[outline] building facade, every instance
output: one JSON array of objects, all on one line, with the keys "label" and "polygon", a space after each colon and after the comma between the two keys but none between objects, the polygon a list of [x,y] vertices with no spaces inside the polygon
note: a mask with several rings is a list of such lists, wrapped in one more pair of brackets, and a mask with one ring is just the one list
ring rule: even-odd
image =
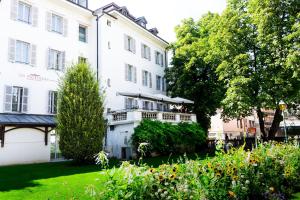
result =
[{"label": "building facade", "polygon": [[[155,113],[167,111],[170,103],[180,103],[166,98],[166,85],[164,77],[164,71],[167,66],[166,48],[168,43],[158,36],[158,30],[154,28],[148,29],[146,17],[133,17],[126,7],[121,7],[113,3],[93,11],[88,8],[88,0],[8,0],[0,2],[0,20],[5,26],[5,30],[0,31],[0,98],[0,165],[39,162],[46,162],[50,160],[50,135],[54,127],[54,117],[57,111],[56,105],[58,84],[66,69],[76,62],[83,61],[88,62],[95,73],[102,89],[106,93],[105,104],[105,116],[110,120],[113,113],[126,110],[146,110]],[[123,147],[128,148],[128,144],[123,141],[129,140],[134,128],[142,118],[138,118],[134,123],[122,123],[110,125],[107,133],[106,142],[112,156],[121,157],[124,153]],[[173,122],[184,121],[195,121],[194,115],[184,118],[176,118]],[[134,96],[122,94],[132,92],[145,95]],[[128,152],[124,157],[128,158]]]}]

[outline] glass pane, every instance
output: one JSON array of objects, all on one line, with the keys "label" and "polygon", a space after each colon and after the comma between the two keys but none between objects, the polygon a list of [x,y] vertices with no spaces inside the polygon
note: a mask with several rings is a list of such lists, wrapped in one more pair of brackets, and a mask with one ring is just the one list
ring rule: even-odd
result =
[{"label": "glass pane", "polygon": [[79,41],[86,42],[86,28],[85,27],[79,26]]}]

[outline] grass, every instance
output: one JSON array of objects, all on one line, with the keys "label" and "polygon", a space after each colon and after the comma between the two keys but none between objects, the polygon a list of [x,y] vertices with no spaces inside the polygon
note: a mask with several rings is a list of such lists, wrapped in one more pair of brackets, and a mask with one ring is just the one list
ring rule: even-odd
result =
[{"label": "grass", "polygon": [[292,200],[300,200],[300,192],[299,192],[295,194],[294,193]]},{"label": "grass", "polygon": [[[84,165],[78,166],[71,162],[61,162],[59,163],[53,163],[35,164],[0,167],[0,199],[7,200],[33,200],[41,200],[48,199],[52,200],[69,199],[82,199],[86,200],[91,199],[86,192],[86,188],[89,186],[95,187],[100,190],[102,184],[106,178],[98,172],[102,171],[99,166],[93,165]],[[167,156],[152,158],[145,158],[142,163],[146,163],[151,166],[156,167],[163,163],[169,163],[176,162],[179,157],[180,156],[175,155],[171,156]],[[118,166],[119,162],[115,160],[112,160],[110,167]],[[187,156],[192,159],[197,157],[194,155]],[[203,154],[200,158],[206,157]]]}]

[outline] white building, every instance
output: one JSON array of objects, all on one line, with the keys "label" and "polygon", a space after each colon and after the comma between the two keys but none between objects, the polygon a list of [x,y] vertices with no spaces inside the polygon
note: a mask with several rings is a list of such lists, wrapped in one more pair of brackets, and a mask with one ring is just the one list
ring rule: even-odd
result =
[{"label": "white building", "polygon": [[[90,63],[101,83],[101,87],[106,91],[105,110],[110,124],[106,139],[107,143],[107,148],[115,157],[130,157],[124,152],[129,146],[126,141],[130,139],[134,126],[149,113],[144,114],[143,110],[159,110],[150,112],[152,118],[169,120],[174,122],[183,121],[195,121],[195,116],[187,114],[181,117],[177,114],[171,113],[163,115],[161,111],[168,108],[167,103],[181,103],[165,97],[166,86],[164,78],[164,70],[167,66],[166,49],[168,43],[158,36],[157,28],[147,29],[147,20],[143,17],[137,18],[131,15],[128,10],[113,3],[93,11],[88,8],[88,0],[8,0],[0,2],[0,22],[6,26],[0,33],[0,85],[0,165],[37,162],[46,162],[50,160],[50,139],[49,132],[55,128],[54,118],[56,111],[56,105],[58,81],[63,74],[66,67],[81,60],[85,60]],[[120,111],[126,114],[126,120],[113,120],[119,118],[114,115]],[[133,108],[140,109],[133,112]],[[140,94],[134,97],[133,93]],[[128,109],[132,111],[127,113]]]}]

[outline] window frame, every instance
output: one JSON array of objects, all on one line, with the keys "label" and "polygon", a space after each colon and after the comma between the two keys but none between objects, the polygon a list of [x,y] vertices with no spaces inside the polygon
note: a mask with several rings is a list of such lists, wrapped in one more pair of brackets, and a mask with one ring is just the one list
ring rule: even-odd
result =
[{"label": "window frame", "polygon": [[[22,1],[18,1],[17,10],[17,20],[21,22],[28,23],[26,24],[30,24],[32,23],[31,21],[32,11],[32,7],[31,5],[26,3]],[[29,16],[25,16],[26,12],[25,13],[26,9],[28,9],[28,13],[26,14]],[[22,7],[22,15],[21,17],[21,12],[20,7]]]},{"label": "window frame", "polygon": [[[87,37],[87,26],[81,25],[79,25],[79,30],[78,28],[79,33],[78,31],[79,35],[77,36],[79,37],[79,41],[82,42],[87,43],[88,42]],[[80,30],[84,30],[84,32],[83,34]]]},{"label": "window frame", "polygon": [[[19,40],[16,40],[15,43],[15,62],[25,64],[30,64],[30,43]],[[23,51],[27,50],[26,51],[26,52]]]},{"label": "window frame", "polygon": [[51,55],[48,55],[49,59],[48,64],[48,69],[59,71],[63,71],[64,66],[63,65],[63,52],[58,50],[53,49],[49,49],[49,54]]},{"label": "window frame", "polygon": [[49,105],[48,112],[50,114],[57,114],[57,106],[58,96],[58,92],[56,91],[49,91],[48,96],[48,107]]},{"label": "window frame", "polygon": [[51,13],[51,31],[62,35],[64,31],[63,32],[64,26],[63,28],[64,24],[64,18],[61,16],[54,13]]}]

